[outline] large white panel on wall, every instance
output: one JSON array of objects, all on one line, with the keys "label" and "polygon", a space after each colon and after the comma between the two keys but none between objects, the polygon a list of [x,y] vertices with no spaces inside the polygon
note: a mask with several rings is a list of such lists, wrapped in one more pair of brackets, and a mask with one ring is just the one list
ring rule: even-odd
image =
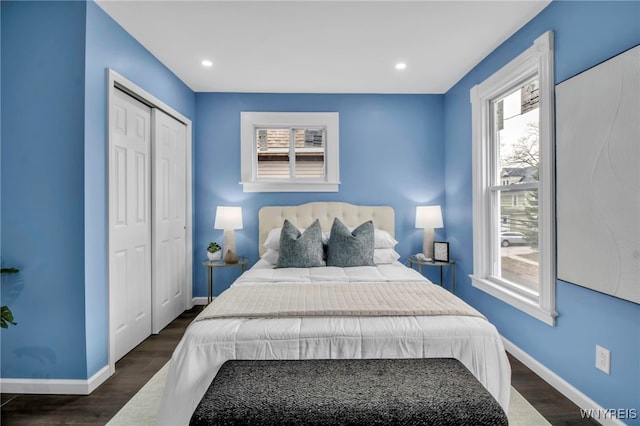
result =
[{"label": "large white panel on wall", "polygon": [[556,86],[557,166],[557,213],[558,277],[563,280],[640,304],[640,46],[636,46]]}]

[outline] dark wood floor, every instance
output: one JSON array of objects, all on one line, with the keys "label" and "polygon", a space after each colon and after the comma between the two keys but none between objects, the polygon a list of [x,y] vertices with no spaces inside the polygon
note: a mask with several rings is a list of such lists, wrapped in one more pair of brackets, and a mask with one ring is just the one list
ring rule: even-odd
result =
[{"label": "dark wood floor", "polygon": [[120,409],[170,358],[173,351],[188,325],[201,310],[202,306],[196,306],[191,311],[187,311],[156,335],[152,335],[117,362],[115,373],[91,394],[86,396],[72,395],[25,395],[1,394],[0,422],[2,426],[19,425],[105,425]]},{"label": "dark wood floor", "polygon": [[[23,425],[105,425],[120,409],[170,358],[186,327],[202,308],[196,306],[193,310],[185,312],[157,335],[153,335],[116,363],[116,372],[90,395],[85,396],[71,395],[27,395],[1,394],[0,423],[4,426]],[[552,425],[598,425],[594,421],[581,419],[579,408],[567,399],[512,356],[508,355],[512,368],[512,384]]]},{"label": "dark wood floor", "polygon": [[580,409],[572,402],[534,373],[527,367],[510,354],[508,352],[508,356],[512,370],[512,386],[554,426],[573,426],[600,425],[595,420],[589,419],[583,419],[580,414]]}]

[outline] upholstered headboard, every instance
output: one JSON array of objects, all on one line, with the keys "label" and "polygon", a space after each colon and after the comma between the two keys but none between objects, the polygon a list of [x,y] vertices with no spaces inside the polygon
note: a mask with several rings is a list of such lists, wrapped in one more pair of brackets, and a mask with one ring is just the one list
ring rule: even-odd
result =
[{"label": "upholstered headboard", "polygon": [[283,221],[287,219],[299,228],[307,228],[317,217],[320,221],[323,232],[330,232],[333,221],[336,217],[349,227],[355,227],[368,220],[372,220],[375,228],[384,230],[394,236],[394,209],[389,206],[359,206],[341,202],[312,202],[296,206],[266,206],[260,209],[259,214],[259,255],[264,254],[265,250],[263,244],[270,230],[282,227]]}]

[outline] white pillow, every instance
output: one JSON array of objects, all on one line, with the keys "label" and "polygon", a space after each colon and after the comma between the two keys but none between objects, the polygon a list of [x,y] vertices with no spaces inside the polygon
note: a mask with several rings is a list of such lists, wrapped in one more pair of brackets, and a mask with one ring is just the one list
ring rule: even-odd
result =
[{"label": "white pillow", "polygon": [[[274,250],[279,250],[280,246],[280,237],[282,228],[273,228],[269,233],[263,244],[263,247]],[[325,231],[322,235],[322,243],[327,245],[330,233]],[[302,234],[306,228],[298,228]]]},{"label": "white pillow", "polygon": [[267,251],[260,258],[264,260],[270,264],[274,265],[278,263],[277,262],[279,257],[279,251],[277,250],[271,249],[267,249]]},{"label": "white pillow", "polygon": [[374,248],[378,249],[387,248],[394,248],[399,242],[393,238],[388,232],[380,229],[374,229]]},{"label": "white pillow", "polygon": [[282,228],[273,228],[269,233],[263,244],[264,248],[275,250],[279,250],[280,238],[280,236]]},{"label": "white pillow", "polygon": [[[374,249],[390,248],[394,248],[398,243],[388,232],[380,229],[374,229]],[[356,228],[354,227],[347,228],[352,231]]]},{"label": "white pillow", "polygon": [[398,260],[400,256],[394,249],[388,248],[382,249],[374,249],[374,264],[386,264],[393,263]]}]

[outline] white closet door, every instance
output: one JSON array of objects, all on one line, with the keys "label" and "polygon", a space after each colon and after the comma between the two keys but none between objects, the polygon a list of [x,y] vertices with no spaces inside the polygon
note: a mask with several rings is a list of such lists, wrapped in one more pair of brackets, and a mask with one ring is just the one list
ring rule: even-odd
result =
[{"label": "white closet door", "polygon": [[110,114],[111,146],[109,156],[109,225],[110,229],[109,252],[109,268],[114,337],[114,352],[115,360],[119,359],[151,334],[151,257],[150,168],[151,112],[150,108],[119,90],[114,90]]},{"label": "white closet door", "polygon": [[186,250],[186,126],[160,110],[154,109],[154,150],[153,167],[154,171],[153,188],[153,300],[154,307],[153,332],[157,333],[185,310],[187,305],[185,288],[187,281]]}]

